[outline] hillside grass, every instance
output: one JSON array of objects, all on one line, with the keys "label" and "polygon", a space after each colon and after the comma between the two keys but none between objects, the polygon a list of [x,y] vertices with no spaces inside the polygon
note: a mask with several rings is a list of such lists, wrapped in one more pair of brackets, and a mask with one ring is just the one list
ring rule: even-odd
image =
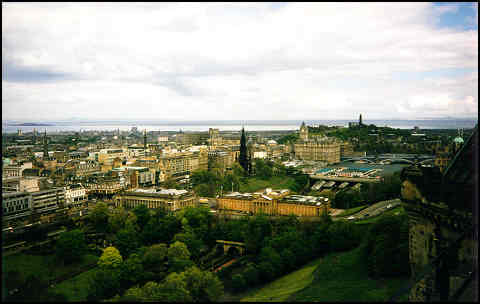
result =
[{"label": "hillside grass", "polygon": [[290,301],[306,301],[335,302],[340,301],[344,302],[359,301],[386,301],[396,292],[403,287],[409,282],[409,278],[405,277],[374,279],[368,277],[368,272],[366,264],[362,257],[361,247],[342,253],[331,253],[321,260],[314,272],[315,280],[305,288],[293,294],[285,300]]},{"label": "hillside grass", "polygon": [[254,192],[263,189],[267,188],[280,189],[290,189],[295,186],[295,181],[293,178],[286,176],[273,176],[267,180],[263,180],[258,178],[250,178],[246,179],[246,183],[241,183],[240,186],[239,192]]},{"label": "hillside grass", "polygon": [[[81,262],[69,265],[62,265],[54,255],[33,255],[20,253],[2,258],[2,272],[5,274],[11,271],[19,271],[22,282],[30,275],[34,275],[38,277],[42,280],[48,281],[73,272],[80,268],[97,261],[98,257],[87,253],[83,258]],[[3,281],[5,276],[1,276]]]},{"label": "hillside grass", "polygon": [[94,268],[78,275],[70,279],[64,281],[50,289],[55,293],[62,294],[66,297],[68,302],[82,302],[87,300],[88,292],[90,281],[97,270]]},{"label": "hillside grass", "polygon": [[243,302],[278,302],[285,301],[293,294],[303,289],[312,283],[314,279],[313,272],[321,262],[322,257],[311,262],[302,268],[284,276],[274,281],[259,289],[253,290],[240,300]]}]

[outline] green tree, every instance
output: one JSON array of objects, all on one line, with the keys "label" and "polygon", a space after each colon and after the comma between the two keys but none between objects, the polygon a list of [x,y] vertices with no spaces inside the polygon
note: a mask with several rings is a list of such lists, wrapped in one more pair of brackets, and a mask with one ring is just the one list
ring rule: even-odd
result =
[{"label": "green tree", "polygon": [[254,254],[259,253],[264,244],[264,240],[266,237],[270,237],[272,232],[272,228],[271,224],[269,220],[266,216],[262,214],[258,214],[250,218],[249,219],[246,231],[244,233],[244,238],[246,245],[247,251]]},{"label": "green tree", "polygon": [[137,223],[140,229],[143,230],[143,229],[151,218],[150,211],[145,205],[139,205],[133,209],[133,213],[136,215],[137,219]]},{"label": "green tree", "polygon": [[259,282],[259,272],[258,270],[253,263],[249,263],[245,269],[243,273],[243,276],[248,284],[249,285],[254,286],[258,284]]},{"label": "green tree", "polygon": [[167,255],[168,249],[166,244],[161,243],[159,244],[155,244],[149,247],[145,253],[143,257],[143,262],[145,266],[146,269],[150,269],[157,270],[161,269],[165,262]]},{"label": "green tree", "polygon": [[199,196],[206,197],[212,197],[216,194],[212,191],[213,189],[213,188],[206,184],[200,184],[193,187],[194,192]]},{"label": "green tree", "polygon": [[238,177],[242,177],[247,175],[245,170],[243,168],[239,163],[234,163],[232,166],[232,172],[234,176]]},{"label": "green tree", "polygon": [[148,245],[158,243],[169,243],[173,239],[174,235],[181,231],[181,225],[180,221],[176,216],[172,215],[168,215],[164,217],[154,217],[150,219],[146,226],[141,233],[141,238],[144,243]]},{"label": "green tree", "polygon": [[118,267],[122,264],[123,260],[122,256],[121,256],[119,251],[114,247],[107,247],[103,252],[98,261],[98,264],[100,268],[107,269],[114,269]]},{"label": "green tree", "polygon": [[254,160],[255,170],[255,175],[260,178],[265,180],[271,178],[273,174],[272,164],[261,159],[256,159]]},{"label": "green tree", "polygon": [[217,300],[223,293],[223,285],[216,275],[211,272],[207,271],[202,271],[195,266],[186,269],[183,273],[187,284],[186,286],[188,290],[194,301],[203,302],[212,302]]},{"label": "green tree", "polygon": [[117,294],[120,288],[119,272],[113,269],[106,269],[102,268],[97,270],[89,282],[87,301],[97,301],[111,298]]},{"label": "green tree", "polygon": [[168,249],[167,254],[169,260],[177,259],[181,259],[188,260],[190,257],[190,253],[187,247],[184,243],[177,241],[170,245]]},{"label": "green tree", "polygon": [[88,217],[97,232],[106,232],[108,228],[109,209],[108,208],[107,204],[102,202],[98,202],[100,203],[97,203]]},{"label": "green tree", "polygon": [[143,279],[144,270],[141,258],[137,254],[133,254],[120,265],[119,272],[120,285],[124,288],[127,288],[132,285],[139,281]]},{"label": "green tree", "polygon": [[260,278],[266,282],[268,282],[275,278],[275,269],[271,263],[267,261],[263,261],[265,262],[261,262],[258,266],[258,269],[260,274]]},{"label": "green tree", "polygon": [[184,273],[174,273],[176,272],[169,274],[165,279],[162,285],[163,288],[169,291],[174,291],[179,295],[180,295],[183,301],[191,301],[191,297],[190,293],[187,288],[187,283],[186,278]]},{"label": "green tree", "polygon": [[60,234],[60,235],[55,247],[56,247],[56,257],[65,263],[68,264],[81,260],[83,256],[87,251],[87,247],[84,233],[81,230],[78,229],[66,232]]},{"label": "green tree", "polygon": [[232,276],[232,285],[235,291],[239,292],[244,290],[246,287],[246,282],[244,277],[240,274],[236,274]]},{"label": "green tree", "polygon": [[274,270],[273,277],[275,277],[283,273],[284,267],[282,258],[274,248],[268,246],[263,248],[262,249],[260,253],[259,258],[260,263],[265,262],[270,262]]},{"label": "green tree", "polygon": [[114,242],[113,242],[115,247],[117,248],[122,256],[127,257],[132,253],[140,246],[139,237],[138,233],[135,230],[131,229],[121,229],[115,236]]}]

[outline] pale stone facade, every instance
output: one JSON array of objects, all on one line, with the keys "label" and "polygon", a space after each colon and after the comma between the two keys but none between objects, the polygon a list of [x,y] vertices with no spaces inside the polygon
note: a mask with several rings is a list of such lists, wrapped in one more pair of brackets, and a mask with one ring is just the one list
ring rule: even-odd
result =
[{"label": "pale stone facade", "polygon": [[158,191],[154,190],[149,190],[139,189],[135,191],[122,192],[114,197],[115,205],[116,207],[133,208],[143,205],[150,209],[162,208],[171,212],[179,210],[190,206],[194,207],[198,206],[198,199],[192,193],[185,190],[167,189]]},{"label": "pale stone facade", "polygon": [[295,154],[296,158],[303,160],[323,161],[329,163],[336,163],[340,162],[340,156],[341,142],[334,138],[323,137],[317,136],[309,136],[308,132],[308,128],[303,122],[300,131],[300,138],[294,145]]},{"label": "pale stone facade", "polygon": [[325,213],[329,212],[329,202],[321,202],[317,199],[313,199],[310,201],[299,201],[294,199],[294,196],[289,197],[289,196],[277,199],[264,196],[259,196],[244,194],[230,194],[217,199],[218,203],[218,209],[222,211],[233,211],[242,212],[250,214],[256,214],[260,212],[270,215],[289,215],[293,214],[297,216],[320,216]]}]

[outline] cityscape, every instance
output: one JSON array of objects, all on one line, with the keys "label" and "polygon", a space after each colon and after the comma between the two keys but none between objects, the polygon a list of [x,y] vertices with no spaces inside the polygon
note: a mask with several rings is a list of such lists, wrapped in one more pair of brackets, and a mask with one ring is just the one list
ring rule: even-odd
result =
[{"label": "cityscape", "polygon": [[350,302],[354,301],[397,302],[478,301],[478,3],[104,3],[24,3],[2,2],[2,275],[2,301],[13,302]]}]

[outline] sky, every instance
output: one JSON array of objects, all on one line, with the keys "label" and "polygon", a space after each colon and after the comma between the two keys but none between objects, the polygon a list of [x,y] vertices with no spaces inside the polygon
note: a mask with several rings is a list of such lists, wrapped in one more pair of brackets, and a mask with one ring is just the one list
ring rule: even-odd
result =
[{"label": "sky", "polygon": [[478,117],[478,3],[148,3],[16,3],[2,2],[2,120],[40,121],[77,119],[222,120],[356,119],[360,113],[371,119],[412,119],[449,117],[462,118]]}]

